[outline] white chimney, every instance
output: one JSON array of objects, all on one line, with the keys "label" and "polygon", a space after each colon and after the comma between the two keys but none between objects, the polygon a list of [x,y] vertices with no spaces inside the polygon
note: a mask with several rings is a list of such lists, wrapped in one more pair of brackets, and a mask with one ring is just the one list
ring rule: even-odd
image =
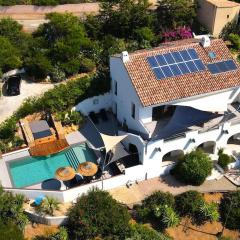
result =
[{"label": "white chimney", "polygon": [[205,35],[201,38],[201,44],[205,49],[205,47],[209,47],[210,45],[210,40],[209,36]]},{"label": "white chimney", "polygon": [[122,61],[125,63],[125,62],[129,61],[129,55],[127,51],[123,51],[121,54]]}]

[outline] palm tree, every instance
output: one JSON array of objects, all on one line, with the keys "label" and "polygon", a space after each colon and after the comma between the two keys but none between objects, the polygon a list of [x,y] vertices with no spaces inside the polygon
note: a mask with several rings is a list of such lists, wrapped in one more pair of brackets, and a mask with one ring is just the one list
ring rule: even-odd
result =
[{"label": "palm tree", "polygon": [[54,211],[59,210],[59,206],[60,202],[56,199],[52,197],[47,196],[43,201],[41,205],[42,205],[43,209],[43,210],[45,213],[50,215],[53,216],[54,212]]}]

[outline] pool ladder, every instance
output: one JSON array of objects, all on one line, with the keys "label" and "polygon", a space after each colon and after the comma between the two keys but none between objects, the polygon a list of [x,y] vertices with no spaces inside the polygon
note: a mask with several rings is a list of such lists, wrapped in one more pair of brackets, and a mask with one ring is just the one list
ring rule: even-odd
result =
[{"label": "pool ladder", "polygon": [[69,162],[70,166],[76,170],[78,167],[78,166],[80,163],[74,151],[72,150],[74,149],[69,149],[65,154],[67,158],[67,159]]}]

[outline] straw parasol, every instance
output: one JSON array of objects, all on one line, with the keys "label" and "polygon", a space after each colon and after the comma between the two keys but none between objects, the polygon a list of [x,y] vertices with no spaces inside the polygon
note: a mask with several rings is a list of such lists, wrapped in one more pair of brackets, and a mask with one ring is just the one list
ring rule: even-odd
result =
[{"label": "straw parasol", "polygon": [[85,162],[81,164],[78,167],[77,172],[81,174],[83,176],[92,176],[96,174],[98,170],[98,169],[97,165],[91,162]]},{"label": "straw parasol", "polygon": [[65,167],[61,167],[57,169],[55,175],[58,180],[64,181],[68,181],[74,178],[75,176],[75,170],[71,167],[67,166]]}]

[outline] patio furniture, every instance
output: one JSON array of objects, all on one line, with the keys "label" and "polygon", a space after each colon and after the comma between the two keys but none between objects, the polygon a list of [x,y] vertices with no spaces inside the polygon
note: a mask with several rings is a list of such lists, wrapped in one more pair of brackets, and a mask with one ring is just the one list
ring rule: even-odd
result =
[{"label": "patio furniture", "polygon": [[101,109],[100,112],[100,116],[102,120],[106,122],[107,121],[108,121],[107,113],[106,113],[105,109]]},{"label": "patio furniture", "polygon": [[58,180],[64,181],[68,181],[74,178],[76,173],[75,174],[75,170],[71,167],[67,166],[68,167],[61,167],[57,169],[55,175]]},{"label": "patio furniture", "polygon": [[78,167],[77,172],[81,174],[82,176],[86,176],[87,177],[92,176],[96,174],[98,170],[98,166],[94,163],[90,162],[85,162],[81,164]]},{"label": "patio furniture", "polygon": [[90,112],[89,116],[92,121],[94,124],[98,124],[99,122],[99,121],[95,113],[94,112]]},{"label": "patio furniture", "polygon": [[35,197],[34,204],[34,205],[38,206],[41,205],[42,201],[46,198],[45,197],[44,195],[42,195],[38,196],[36,199]]}]

